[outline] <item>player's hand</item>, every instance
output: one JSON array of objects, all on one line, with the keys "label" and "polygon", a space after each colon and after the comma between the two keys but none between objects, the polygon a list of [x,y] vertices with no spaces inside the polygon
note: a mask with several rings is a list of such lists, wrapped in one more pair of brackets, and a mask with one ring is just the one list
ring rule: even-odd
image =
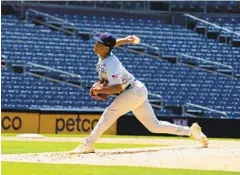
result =
[{"label": "player's hand", "polygon": [[102,84],[98,82],[96,82],[96,84],[95,82],[90,90],[90,94],[92,97],[97,96],[98,96],[99,90],[101,90],[103,88],[103,84]]},{"label": "player's hand", "polygon": [[105,101],[108,100],[108,96],[110,95],[107,94],[102,94],[98,92],[104,87],[108,86],[108,82],[107,81],[102,83],[99,82],[101,81],[96,81],[98,82],[95,82],[92,86],[90,90],[90,95],[93,99],[97,100],[101,100]]},{"label": "player's hand", "polygon": [[99,93],[99,90],[102,89],[103,85],[104,84],[98,84],[97,86],[93,86],[90,90],[90,94],[93,99],[103,101],[107,101],[108,99],[108,94],[103,94]]},{"label": "player's hand", "polygon": [[93,97],[98,95],[98,91],[97,93],[98,89],[99,88],[95,88],[98,86],[93,86],[90,90],[90,96],[92,96]]},{"label": "player's hand", "polygon": [[134,35],[129,35],[131,36],[127,36],[126,39],[128,43],[139,44],[140,42],[140,38]]},{"label": "player's hand", "polygon": [[93,96],[97,96],[99,92],[98,92],[100,88],[98,87],[96,87],[92,89],[92,94]]}]

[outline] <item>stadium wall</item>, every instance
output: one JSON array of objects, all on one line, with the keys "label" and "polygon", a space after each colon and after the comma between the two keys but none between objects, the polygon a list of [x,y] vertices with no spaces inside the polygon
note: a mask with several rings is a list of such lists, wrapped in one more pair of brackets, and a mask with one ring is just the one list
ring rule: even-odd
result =
[{"label": "stadium wall", "polygon": [[[207,118],[190,118],[184,117],[178,116],[180,117],[158,117],[158,119],[169,122],[186,126],[186,125],[190,126],[195,122],[199,123],[199,124],[202,128],[203,132],[209,137],[231,138],[240,138],[239,125],[240,127],[240,121],[239,119],[235,119]],[[128,116],[124,116],[119,119],[117,125],[117,134],[122,135],[167,135],[165,134],[154,134],[148,131],[134,116],[130,115]]]},{"label": "stadium wall", "polygon": [[[93,129],[97,123],[101,115],[100,113],[96,114],[96,113],[76,113],[67,112],[69,113],[53,112],[50,111],[46,112],[34,112],[28,111],[24,112],[14,111],[16,112],[10,111],[2,111],[1,116],[1,122],[2,126],[1,131],[3,133],[31,133],[54,134],[89,134]],[[117,135],[117,122],[115,122],[104,134],[111,135]]]},{"label": "stadium wall", "polygon": [[[70,112],[48,111],[21,111],[3,110],[1,114],[1,120],[2,126],[1,133],[31,133],[54,134],[88,134],[91,132],[101,116],[101,112]],[[210,137],[233,138],[240,138],[239,125],[240,127],[240,120],[234,119],[220,119],[200,118],[174,117],[162,117],[162,116],[158,119],[181,125],[186,125],[191,126],[192,123],[197,122],[199,123],[205,133]],[[150,132],[131,114],[127,114],[118,119],[105,133],[107,135],[145,135],[154,136],[167,135],[165,134],[155,134]]]}]

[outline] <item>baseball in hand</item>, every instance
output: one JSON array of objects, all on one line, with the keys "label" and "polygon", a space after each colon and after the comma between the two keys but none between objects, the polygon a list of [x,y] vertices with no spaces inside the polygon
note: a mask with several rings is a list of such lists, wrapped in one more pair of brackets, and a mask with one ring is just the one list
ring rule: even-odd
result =
[{"label": "baseball in hand", "polygon": [[133,41],[134,44],[139,44],[141,40],[140,39],[139,37],[135,36],[133,36],[134,40]]}]

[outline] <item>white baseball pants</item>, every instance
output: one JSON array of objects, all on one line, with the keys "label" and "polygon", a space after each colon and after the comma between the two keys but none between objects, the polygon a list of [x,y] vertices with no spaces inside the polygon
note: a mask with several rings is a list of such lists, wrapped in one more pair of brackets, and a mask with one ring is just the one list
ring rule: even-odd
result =
[{"label": "white baseball pants", "polygon": [[96,142],[96,141],[115,121],[121,116],[131,111],[136,117],[150,132],[157,133],[166,133],[176,135],[190,136],[190,128],[187,126],[181,126],[177,125],[164,121],[159,121],[156,117],[152,108],[148,100],[148,91],[144,84],[138,80],[133,82],[131,87],[123,92],[106,108],[101,117],[99,121],[84,143],[90,145]]}]

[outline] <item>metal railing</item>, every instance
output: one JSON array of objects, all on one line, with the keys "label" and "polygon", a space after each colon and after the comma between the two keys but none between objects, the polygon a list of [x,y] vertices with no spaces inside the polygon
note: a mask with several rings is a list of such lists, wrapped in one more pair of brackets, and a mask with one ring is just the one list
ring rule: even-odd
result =
[{"label": "metal railing", "polygon": [[[27,19],[30,19],[36,23],[47,26],[47,27],[51,28],[67,33],[71,35],[76,35],[77,29],[74,24],[74,23],[69,22],[60,18],[55,17],[51,15],[46,14],[48,13],[43,13],[36,10],[30,9],[27,12],[26,10],[26,15],[25,15]],[[44,19],[45,20],[49,19],[53,21],[45,21],[38,19],[38,17],[43,17]],[[52,22],[56,22],[60,24],[59,28],[58,26],[51,23]],[[69,27],[74,30],[72,31],[68,30],[66,27]]]},{"label": "metal railing", "polygon": [[188,17],[195,20],[199,21],[207,25],[208,25],[212,26],[221,31],[224,31],[230,34],[240,36],[240,33],[236,32],[235,32],[224,27],[219,26],[215,24],[199,18],[189,14],[184,14],[184,16]]},{"label": "metal railing", "polygon": [[[226,114],[226,112],[213,109],[199,105],[198,105],[191,103],[185,103],[183,106],[183,114],[184,116],[193,117],[200,117],[202,116],[192,114],[188,112],[189,111],[185,108],[190,107],[196,108],[200,110],[205,110],[209,112],[210,113],[214,113],[219,114],[225,116],[221,118],[226,118],[230,117]],[[203,117],[208,117],[210,116],[206,116],[206,115]],[[212,118],[211,115],[210,118]],[[219,116],[216,117],[219,118]]]},{"label": "metal railing", "polygon": [[58,18],[54,16],[50,15],[46,13],[41,12],[33,9],[29,9],[26,13],[27,13],[27,17],[28,16],[32,13],[36,15],[38,15],[49,18],[50,19],[54,20],[58,22],[62,22],[60,23],[65,24],[75,27],[75,24],[67,21],[68,20],[64,20],[60,18]]},{"label": "metal railing", "polygon": [[[82,77],[79,75],[75,74],[60,70],[38,64],[29,62],[28,63],[27,61],[26,66],[28,69],[25,69],[24,73],[29,75],[41,78],[47,79],[51,81],[55,81],[55,82],[67,84],[77,88],[84,88],[83,82],[82,81]],[[48,73],[57,73],[58,75],[58,77],[53,77],[50,75],[44,74],[42,75],[37,73],[33,71],[31,71],[30,67],[41,68],[40,70],[44,71],[48,71]],[[70,80],[71,79],[77,79],[77,81],[75,80],[76,81],[71,80],[73,81]],[[68,80],[67,79],[69,80],[71,81],[66,81]]]},{"label": "metal railing", "polygon": [[[226,76],[233,78],[234,74],[234,70],[233,70],[232,66],[226,65],[221,63],[215,62],[205,59],[200,58],[198,57],[180,53],[179,56],[179,63],[185,65],[189,67],[197,68],[208,72],[213,72]],[[192,59],[196,62],[192,62],[188,61],[189,62],[183,61],[183,57],[190,59]],[[204,69],[204,64],[213,65],[209,67],[209,70],[206,66]],[[221,67],[225,69],[223,70],[227,70],[226,73],[225,73],[221,71]],[[213,70],[210,69],[213,68]]]}]

